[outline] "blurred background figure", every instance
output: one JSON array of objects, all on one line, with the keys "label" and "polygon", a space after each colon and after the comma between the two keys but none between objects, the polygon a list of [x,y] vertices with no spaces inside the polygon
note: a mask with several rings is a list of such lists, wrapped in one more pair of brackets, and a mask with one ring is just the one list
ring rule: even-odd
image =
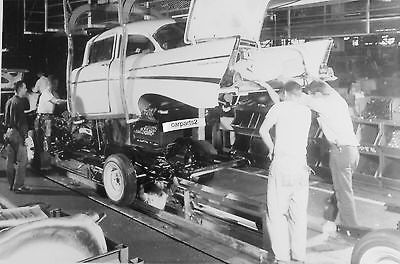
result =
[{"label": "blurred background figure", "polygon": [[28,162],[32,161],[32,160],[34,156],[33,152],[34,150],[34,126],[35,120],[37,116],[37,108],[40,95],[39,91],[36,90],[35,87],[31,88],[29,88],[26,94],[26,99],[28,100],[29,104],[29,109],[25,111],[28,127],[28,134],[26,143],[28,159]]},{"label": "blurred background figure", "polygon": [[36,91],[40,93],[50,85],[49,83],[49,79],[48,79],[46,74],[42,71],[39,71],[37,74],[38,80],[37,80],[33,89],[33,91]]},{"label": "blurred background figure", "polygon": [[[54,75],[49,75],[48,78],[51,88],[52,93],[55,99],[65,99],[65,95],[64,90],[66,89],[61,89],[60,85],[59,84],[59,79]],[[55,104],[54,107],[53,114],[55,115],[59,115],[65,111],[67,110],[66,105],[66,101],[64,100]]]},{"label": "blurred background figure", "polygon": [[36,118],[37,107],[40,95],[39,91],[35,89],[37,87],[33,87],[28,89],[26,96],[29,102],[29,109],[25,111],[25,112],[27,116],[28,124],[28,128],[29,130],[33,130],[34,128],[34,121]]},{"label": "blurred background figure", "polygon": [[55,76],[49,75],[47,85],[41,92],[39,99],[37,111],[37,117],[35,123],[35,153],[33,162],[32,166],[39,170],[50,169],[50,159],[49,150],[51,139],[51,130],[53,115],[54,117],[55,106],[66,103],[66,100],[55,97],[58,96],[54,91],[55,87],[58,83]]}]

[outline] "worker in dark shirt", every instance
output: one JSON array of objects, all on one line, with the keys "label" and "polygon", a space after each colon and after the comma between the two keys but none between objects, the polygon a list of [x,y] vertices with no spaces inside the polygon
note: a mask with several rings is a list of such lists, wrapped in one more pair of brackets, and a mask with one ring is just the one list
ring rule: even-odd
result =
[{"label": "worker in dark shirt", "polygon": [[5,109],[5,124],[7,128],[5,136],[5,141],[7,145],[7,164],[6,173],[10,186],[10,190],[17,192],[30,190],[28,187],[24,186],[24,182],[26,173],[27,157],[27,151],[25,145],[25,139],[27,138],[28,126],[26,115],[24,111],[29,109],[29,102],[25,97],[27,90],[26,85],[23,81],[19,81],[14,84],[15,95],[6,102]]}]

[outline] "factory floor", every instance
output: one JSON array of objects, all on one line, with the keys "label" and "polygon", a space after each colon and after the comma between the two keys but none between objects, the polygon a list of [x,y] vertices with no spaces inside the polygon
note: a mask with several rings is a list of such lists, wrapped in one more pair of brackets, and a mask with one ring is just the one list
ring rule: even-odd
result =
[{"label": "factory floor", "polygon": [[106,217],[100,224],[106,237],[118,243],[122,243],[129,246],[129,255],[130,259],[138,257],[146,261],[144,263],[224,263],[219,260],[156,231],[144,225],[136,223],[119,213],[91,200],[72,190],[66,188],[40,175],[33,173],[29,173],[25,183],[33,189],[29,192],[17,194],[9,190],[7,180],[3,173],[0,178],[0,203],[8,207],[19,206],[30,204],[44,203],[52,208],[60,208],[65,212],[71,215],[84,212],[91,211],[106,213]]},{"label": "factory floor", "polygon": [[[76,191],[61,186],[42,174],[29,171],[26,180],[26,184],[33,188],[30,192],[17,194],[9,190],[7,180],[3,170],[0,174],[0,203],[8,207],[39,203],[49,204],[53,208],[61,208],[69,214],[77,213],[90,210],[105,212],[107,216],[101,225],[106,236],[112,240],[129,246],[130,258],[139,257],[147,263],[254,263],[250,260],[239,255],[229,258],[221,259],[207,253],[207,249],[201,250],[179,240],[161,233],[151,227],[133,221],[120,212],[109,209]],[[310,181],[309,218],[309,227],[307,247],[307,264],[339,264],[350,263],[352,248],[358,239],[341,235],[327,237],[322,231],[325,221],[322,216],[326,200],[331,193],[331,185],[318,176],[313,176]],[[397,208],[400,204],[400,192],[392,190],[373,187],[357,183],[354,187],[359,218],[362,225],[375,229],[384,228],[395,228],[400,218]],[[264,171],[255,169],[240,170],[236,169],[227,169],[216,173],[212,179],[204,183],[218,189],[222,189],[229,193],[234,193],[244,195],[256,200],[265,200],[265,194],[267,179]],[[4,160],[0,160],[0,169],[4,168]],[[231,252],[225,252],[226,255],[235,254]],[[57,174],[57,172],[51,172],[47,174]],[[83,185],[76,188],[85,188]]]}]

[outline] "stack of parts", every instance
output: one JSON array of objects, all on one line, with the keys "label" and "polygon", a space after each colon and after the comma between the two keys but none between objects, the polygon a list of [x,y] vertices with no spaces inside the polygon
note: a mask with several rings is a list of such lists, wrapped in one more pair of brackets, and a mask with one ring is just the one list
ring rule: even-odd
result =
[{"label": "stack of parts", "polygon": [[390,142],[388,143],[388,147],[395,148],[396,148],[400,149],[400,131],[399,129],[392,131],[392,136]]},{"label": "stack of parts", "polygon": [[365,119],[382,119],[391,120],[392,118],[392,99],[390,98],[370,98],[370,99],[362,113],[362,117]]}]

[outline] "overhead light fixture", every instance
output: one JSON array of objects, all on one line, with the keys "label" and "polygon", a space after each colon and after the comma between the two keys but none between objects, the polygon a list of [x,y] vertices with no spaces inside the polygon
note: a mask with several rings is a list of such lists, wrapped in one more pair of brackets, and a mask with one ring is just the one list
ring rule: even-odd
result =
[{"label": "overhead light fixture", "polygon": [[188,14],[180,14],[178,15],[174,15],[170,17],[174,19],[179,18],[184,18],[188,16]]}]

